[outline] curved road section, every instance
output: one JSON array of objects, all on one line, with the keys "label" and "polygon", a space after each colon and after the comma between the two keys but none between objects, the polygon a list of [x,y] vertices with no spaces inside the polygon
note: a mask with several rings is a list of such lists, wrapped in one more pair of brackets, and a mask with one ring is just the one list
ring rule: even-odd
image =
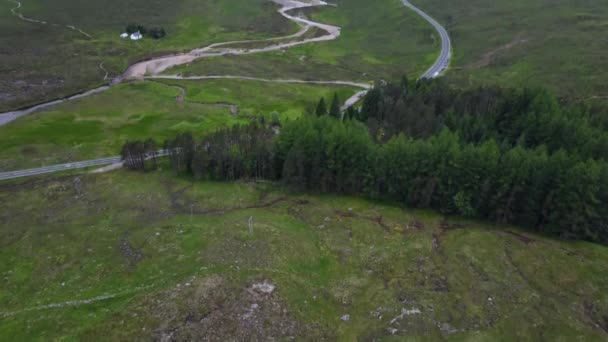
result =
[{"label": "curved road section", "polygon": [[99,166],[111,164],[120,163],[122,158],[119,155],[114,157],[110,157],[86,161],[75,162],[44,167],[32,169],[16,171],[6,172],[0,173],[0,180],[4,180],[25,177],[44,174],[75,169],[79,169],[94,166]]},{"label": "curved road section", "polygon": [[440,75],[449,67],[451,55],[451,42],[448,34],[444,27],[439,24],[435,19],[416,7],[407,0],[401,0],[404,5],[417,13],[433,26],[439,34],[441,39],[441,51],[439,56],[435,62],[420,78],[423,79],[429,79],[437,77]]},{"label": "curved road section", "polygon": [[[451,55],[451,42],[447,32],[437,21],[424,12],[413,5],[407,0],[401,0],[403,4],[421,16],[433,26],[440,35],[442,44],[440,55],[435,62],[420,78],[425,79],[435,78],[441,75],[449,66]],[[293,0],[274,0],[284,6],[280,11],[286,17],[306,25],[318,27],[328,32],[327,36],[320,37],[297,42],[276,45],[257,50],[263,51],[301,44],[305,42],[336,39],[340,32],[340,28],[333,26],[316,23],[300,18],[291,16],[284,12],[292,9],[328,4],[319,0],[312,3],[305,3]],[[55,165],[33,169],[0,173],[0,180],[4,180],[82,168],[94,166],[111,165],[121,163],[121,158],[118,156],[93,160]],[[329,82],[317,81],[283,80],[264,80],[286,83],[294,82],[303,83],[329,83],[354,85],[365,89],[352,96],[341,109],[345,110],[348,106],[352,105],[367,93],[369,85],[345,81],[333,81]],[[65,101],[65,99],[54,101],[28,109],[27,113]],[[4,123],[0,114],[0,126],[24,114],[23,113],[10,112]],[[106,90],[107,86],[72,97],[77,98],[86,96],[90,94]],[[235,76],[204,76],[200,78],[248,78]],[[297,36],[304,33],[305,29],[293,35]],[[148,66],[149,61],[140,64],[139,66]],[[194,57],[201,58],[200,52]],[[249,53],[252,51],[245,51],[241,54]],[[226,53],[221,51],[220,55]],[[162,155],[164,151],[159,151]],[[224,45],[228,43],[220,43]]]}]

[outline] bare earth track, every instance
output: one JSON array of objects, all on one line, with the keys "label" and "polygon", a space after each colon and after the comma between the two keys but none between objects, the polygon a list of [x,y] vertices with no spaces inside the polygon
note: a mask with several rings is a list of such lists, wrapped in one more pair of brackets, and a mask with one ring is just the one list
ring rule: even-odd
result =
[{"label": "bare earth track", "polygon": [[53,23],[49,23],[45,21],[29,18],[24,16],[19,10],[22,6],[22,2],[15,0],[7,0],[17,5],[17,7],[11,9],[12,14],[16,16],[20,19],[27,22],[40,24],[45,25],[50,25],[59,27],[63,26],[71,30],[78,32],[88,38],[92,38],[92,36],[86,32],[81,29],[76,27],[73,25],[62,25]]}]

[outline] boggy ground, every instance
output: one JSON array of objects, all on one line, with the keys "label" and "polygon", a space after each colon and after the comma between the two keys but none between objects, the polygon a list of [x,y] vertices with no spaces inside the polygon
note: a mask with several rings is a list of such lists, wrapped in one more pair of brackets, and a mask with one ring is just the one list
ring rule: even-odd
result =
[{"label": "boggy ground", "polygon": [[[20,0],[22,6],[17,9],[16,1],[0,0],[0,106],[0,112],[34,104],[61,97],[98,86],[121,74],[130,65],[137,61],[171,53],[186,51],[213,43],[232,40],[266,38],[286,35],[297,31],[297,26],[276,12],[277,6],[268,0],[212,0],[208,1],[188,0],[144,0],[127,1],[58,0],[52,2],[40,0]],[[147,37],[137,42],[119,39],[120,35],[130,23],[142,24],[149,27],[162,26],[168,31],[166,38],[155,40]],[[16,13],[34,21],[23,20],[13,13],[13,8]]]},{"label": "boggy ground", "polygon": [[325,97],[328,103],[336,92],[343,101],[351,96],[357,89],[349,86],[306,84],[283,84],[245,80],[212,80],[190,81],[160,80],[120,84],[105,92],[55,106],[46,110],[33,113],[0,127],[0,172],[117,155],[125,141],[153,137],[161,144],[164,139],[173,137],[180,132],[190,132],[198,136],[229,126],[247,123],[263,115],[269,120],[273,112],[283,120],[297,117],[308,111],[312,112],[320,97]]},{"label": "boggy ground", "polygon": [[62,176],[7,182],[0,185],[0,304],[0,336],[10,336],[16,340],[46,339],[170,340],[290,340],[386,340],[408,338],[437,341],[445,338],[489,340],[605,340],[608,335],[608,248],[583,242],[565,242],[531,234],[516,228],[447,217],[428,211],[411,210],[351,197],[292,194],[271,183],[236,183],[192,182],[161,171],[143,174],[120,171],[101,175]]}]

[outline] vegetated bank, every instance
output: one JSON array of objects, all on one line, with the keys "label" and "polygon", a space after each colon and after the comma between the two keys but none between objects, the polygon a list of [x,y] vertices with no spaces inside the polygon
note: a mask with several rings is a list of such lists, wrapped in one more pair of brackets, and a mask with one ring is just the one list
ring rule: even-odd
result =
[{"label": "vegetated bank", "polygon": [[[604,155],[608,147],[608,135],[605,117],[581,107],[560,106],[552,95],[543,90],[508,90],[497,88],[453,89],[437,81],[408,82],[405,78],[400,85],[379,85],[365,97],[360,111],[348,110],[343,121],[326,114],[323,99],[316,113],[284,124],[280,129],[264,123],[258,123],[221,130],[200,140],[187,133],[167,141],[172,167],[178,174],[188,174],[200,179],[233,180],[244,178],[280,180],[301,189],[346,194],[361,194],[374,198],[390,199],[411,207],[433,208],[445,213],[488,219],[503,223],[513,223],[544,233],[604,243],[608,243],[608,164]],[[128,157],[126,165],[136,169],[145,169],[145,163],[131,163]]]}]

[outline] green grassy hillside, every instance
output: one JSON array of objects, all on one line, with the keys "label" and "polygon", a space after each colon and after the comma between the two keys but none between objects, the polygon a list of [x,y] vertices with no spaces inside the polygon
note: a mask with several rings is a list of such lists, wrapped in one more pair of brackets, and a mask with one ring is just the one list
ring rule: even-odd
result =
[{"label": "green grassy hillside", "polygon": [[[205,46],[215,42],[283,36],[295,32],[298,26],[276,13],[277,5],[267,0],[213,0],[199,1],[189,0],[169,1],[163,0],[126,2],[120,1],[101,2],[65,0],[50,2],[35,0],[23,0],[21,8],[14,10],[25,16],[45,23],[25,22],[10,12],[17,4],[8,1],[0,2],[0,43],[6,52],[0,55],[0,73],[5,76],[0,82],[0,111],[28,105],[74,93],[107,82],[104,76],[116,77],[132,63],[146,58]],[[303,13],[317,20],[343,26],[343,33],[338,41],[313,44],[291,49],[272,64],[273,74],[310,79],[315,75],[308,72],[313,69],[325,79],[335,79],[347,75],[349,79],[363,79],[368,80],[388,77],[393,74],[417,74],[433,61],[438,44],[431,28],[420,18],[406,9],[396,0],[366,1],[339,2],[337,7],[308,10]],[[191,70],[196,73],[202,68],[216,74],[221,70],[239,74],[269,75],[263,71],[270,65],[266,57],[276,55],[268,52],[264,57],[248,56],[236,63],[217,59],[195,63]],[[146,39],[136,42],[120,39],[119,35],[129,23],[166,27],[168,36],[160,40]],[[303,67],[292,67],[298,60]],[[191,67],[184,67],[182,71],[190,72]]]},{"label": "green grassy hillside", "polygon": [[231,80],[205,80],[201,81],[187,81],[139,82],[118,85],[105,92],[63,104],[26,116],[0,128],[0,170],[11,170],[117,155],[126,140],[141,139],[153,136],[161,143],[165,139],[186,131],[202,135],[220,128],[240,123],[244,124],[263,115],[269,120],[271,113],[276,112],[280,118],[285,119],[297,117],[314,106],[321,96],[330,99],[336,92],[343,101],[352,95],[357,89],[347,86],[265,83],[267,82]]},{"label": "green grassy hillside", "polygon": [[517,86],[528,85],[541,85],[551,89],[561,96],[579,99],[596,99],[608,96],[608,88],[605,81],[608,69],[608,59],[603,56],[608,48],[606,37],[608,33],[608,8],[605,1],[599,0],[572,1],[564,0],[542,0],[538,1],[516,0],[503,1],[487,0],[412,0],[414,4],[422,8],[447,27],[453,42],[454,61],[447,77],[461,84],[475,84],[494,83]]},{"label": "green grassy hillside", "polygon": [[0,336],[10,336],[14,340],[95,339],[108,340],[229,338],[363,340],[437,340],[448,338],[459,340],[605,340],[608,335],[608,248],[583,242],[564,242],[525,233],[516,228],[469,221],[349,197],[293,195],[267,183],[191,183],[162,172],[138,174],[122,172],[103,175],[66,176],[48,180],[5,183],[0,189],[0,272],[2,289],[0,293]]},{"label": "green grassy hillside", "polygon": [[308,9],[302,13],[318,22],[341,26],[341,36],[336,40],[320,43],[309,44],[281,51],[261,54],[204,59],[166,71],[167,74],[180,73],[184,74],[205,75],[227,74],[266,77],[284,77],[314,79],[375,80],[380,79],[397,79],[405,74],[413,78],[417,77],[433,63],[439,52],[440,43],[437,34],[430,25],[412,11],[407,9],[399,0],[381,0],[377,1],[357,0],[341,0],[333,2],[338,6]]},{"label": "green grassy hillside", "polygon": [[[198,1],[192,0],[112,1],[100,1],[62,0],[58,1],[22,0],[22,7],[17,11],[28,18],[46,22],[46,24],[27,22],[19,19],[10,12],[17,4],[9,1],[0,1],[0,44],[3,52],[0,56],[0,111],[40,102],[84,90],[104,82],[105,68],[111,77],[116,77],[135,61],[176,51],[184,51],[221,41],[280,36],[295,32],[297,26],[276,12],[276,5],[266,0],[212,0]],[[148,26],[163,26],[169,34],[159,41],[147,38],[137,42],[123,40],[118,37],[131,22]],[[89,37],[67,27],[67,25],[83,30]]]}]

